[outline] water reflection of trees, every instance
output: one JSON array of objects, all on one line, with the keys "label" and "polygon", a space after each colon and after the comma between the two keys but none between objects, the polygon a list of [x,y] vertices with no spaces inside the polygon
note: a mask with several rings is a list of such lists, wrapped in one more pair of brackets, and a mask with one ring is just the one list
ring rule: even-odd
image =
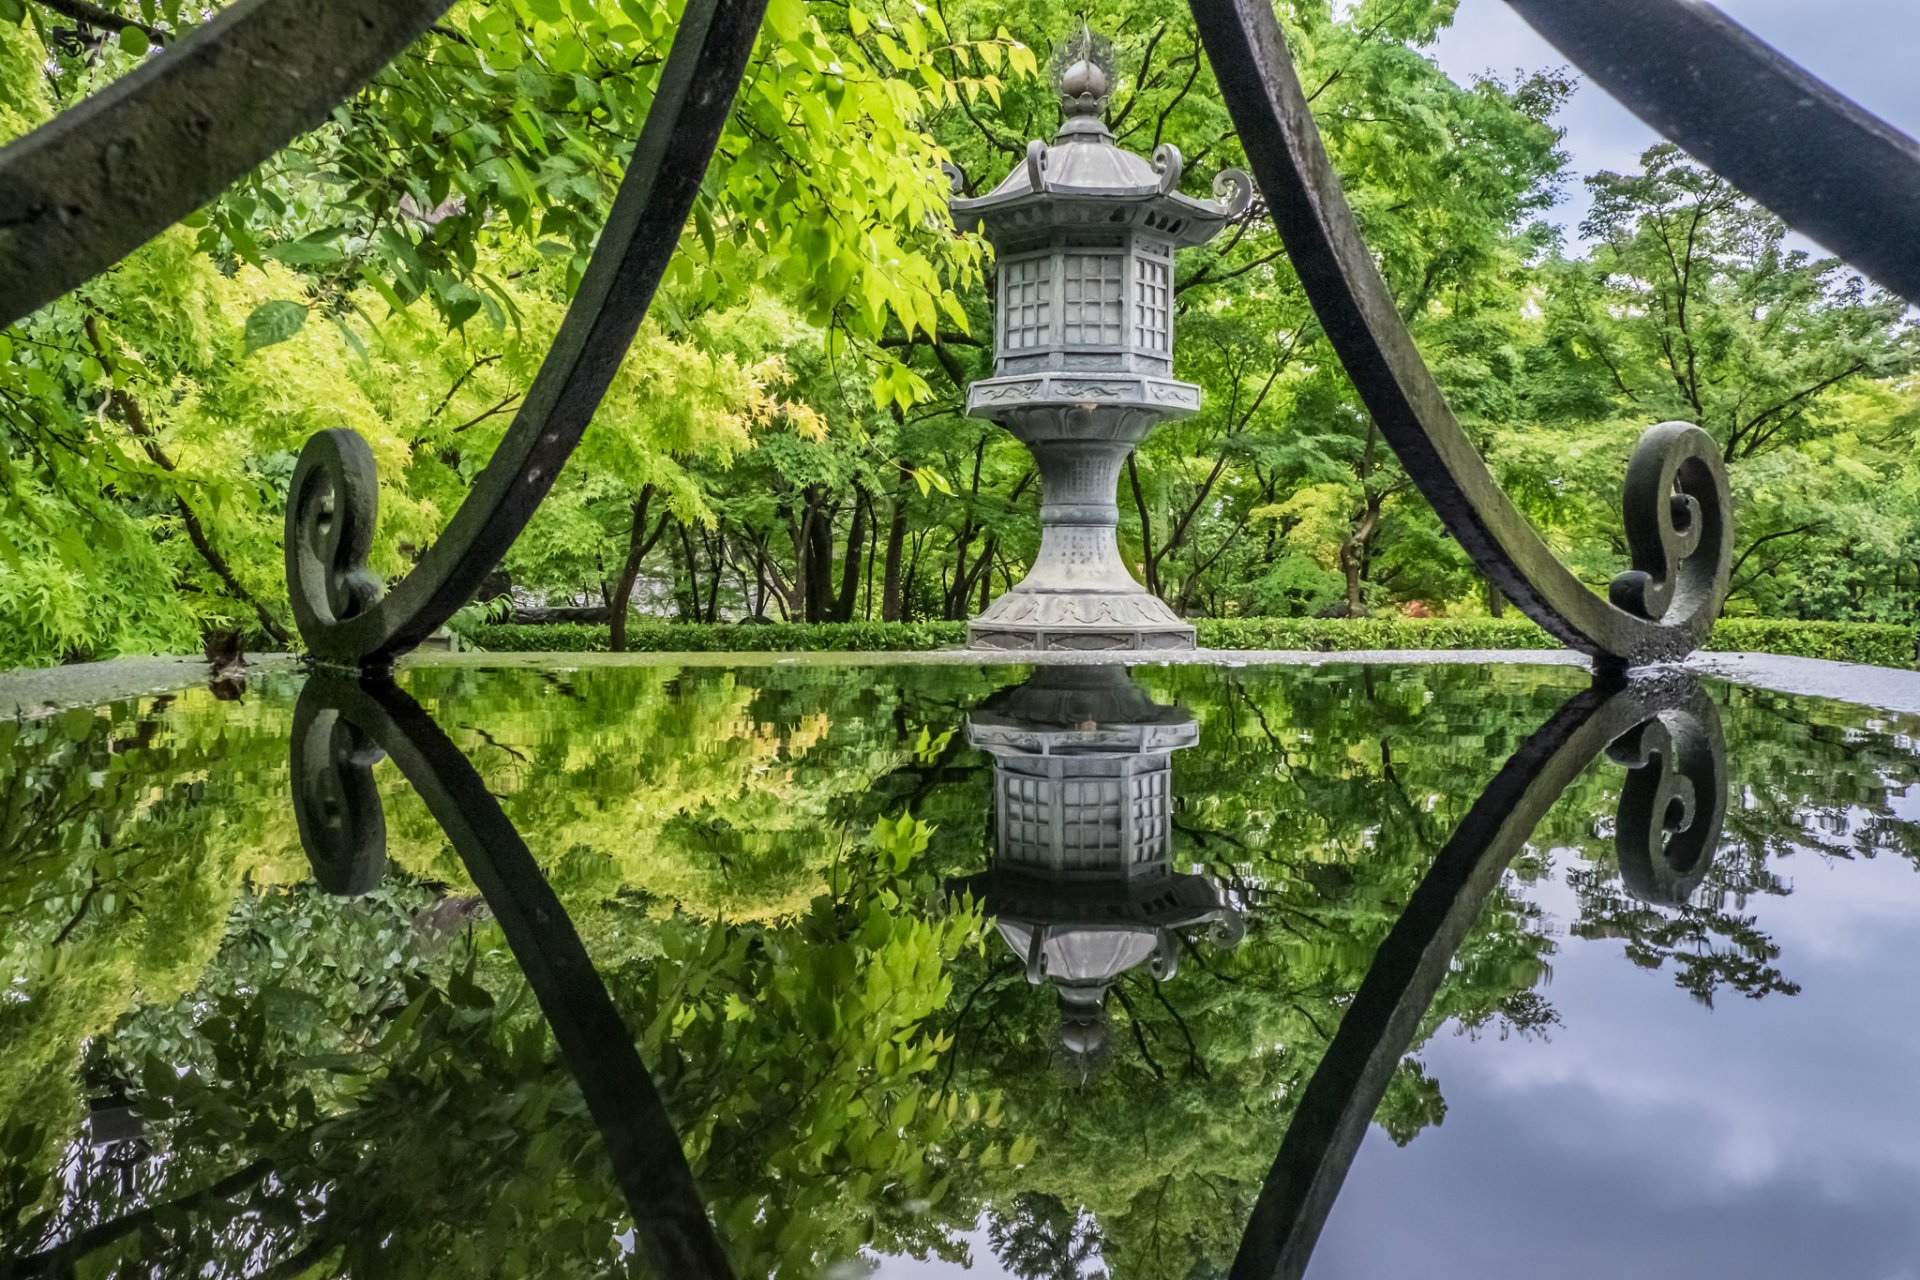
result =
[{"label": "water reflection of trees", "polygon": [[[1057,1018],[1008,959],[970,944],[979,923],[929,915],[938,881],[980,867],[990,772],[950,731],[966,706],[1016,674],[943,673],[848,681],[843,673],[682,671],[671,688],[654,675],[420,673],[417,688],[532,845],[643,1052],[735,1262],[804,1275],[862,1248],[951,1256],[984,1209],[991,1239],[1051,1260],[1095,1250],[1117,1277],[1179,1276],[1231,1259],[1278,1137],[1395,919],[1493,770],[1580,682],[1569,670],[1262,672],[1175,668],[1138,673],[1155,699],[1189,707],[1202,735],[1176,766],[1175,859],[1208,872],[1254,909],[1238,949],[1187,948],[1175,983],[1138,970],[1114,985],[1112,1060],[1082,1083],[1057,1068]],[[594,1127],[496,927],[468,917],[473,887],[421,805],[390,779],[384,785],[395,865],[375,896],[343,901],[291,883],[283,702],[221,705],[193,694],[175,704],[18,726],[2,794],[15,795],[0,882],[8,976],[33,997],[0,1010],[7,1140],[0,1162],[0,1228],[16,1257],[77,1232],[118,1231],[93,1256],[101,1275],[232,1274],[348,1256],[353,1238],[382,1242],[378,1274],[496,1274],[503,1266],[579,1275],[634,1266],[600,1226],[626,1213]],[[1490,900],[1416,1032],[1416,1046],[1444,1025],[1532,1033],[1557,1016],[1537,990],[1555,951],[1527,885],[1552,862],[1567,868],[1581,908],[1574,932],[1614,939],[1634,961],[1667,967],[1694,994],[1789,992],[1793,966],[1753,924],[1752,899],[1788,892],[1795,858],[1915,854],[1912,832],[1887,811],[1916,768],[1905,746],[1854,709],[1720,690],[1735,787],[1721,858],[1690,908],[1648,910],[1623,894],[1609,845],[1621,771],[1599,765],[1577,780]],[[1396,1064],[1376,1119],[1403,1143],[1445,1114],[1443,1090],[1415,1051]],[[135,1105],[150,1149],[133,1170],[93,1156],[82,1103]],[[50,823],[63,795],[82,803],[92,828]],[[933,826],[866,834],[907,807]]]}]

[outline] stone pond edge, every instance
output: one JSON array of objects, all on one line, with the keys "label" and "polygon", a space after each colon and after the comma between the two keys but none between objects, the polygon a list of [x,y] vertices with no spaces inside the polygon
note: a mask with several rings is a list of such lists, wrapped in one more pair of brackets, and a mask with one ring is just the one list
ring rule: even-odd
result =
[{"label": "stone pond edge", "polygon": [[[579,653],[417,652],[403,666],[456,666],[476,668],[573,668],[607,666],[692,667],[741,666],[1032,665],[1169,664],[1222,666],[1473,665],[1586,666],[1585,656],[1567,650],[1369,650],[1329,651],[1273,650],[1115,651],[1032,653],[954,649],[910,651]],[[0,717],[33,717],[67,709],[177,691],[204,682],[209,668],[202,657],[132,657],[59,667],[0,671]],[[1808,658],[1749,653],[1705,652],[1693,655],[1684,665],[1699,674],[1773,692],[1827,699],[1920,718],[1920,672]],[[261,675],[298,670],[300,660],[292,654],[249,655],[247,675]]]}]

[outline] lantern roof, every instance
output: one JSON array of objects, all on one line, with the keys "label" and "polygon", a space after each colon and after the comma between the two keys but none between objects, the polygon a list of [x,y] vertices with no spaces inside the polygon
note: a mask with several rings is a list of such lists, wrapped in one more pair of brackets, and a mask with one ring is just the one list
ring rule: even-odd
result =
[{"label": "lantern roof", "polygon": [[[949,206],[958,225],[984,221],[989,239],[1000,229],[1054,222],[1086,222],[1086,203],[1097,202],[1106,212],[1097,221],[1110,224],[1114,205],[1136,205],[1138,215],[1125,221],[1142,223],[1181,246],[1202,244],[1250,206],[1253,187],[1245,172],[1226,169],[1215,179],[1213,200],[1191,197],[1178,190],[1184,164],[1179,149],[1167,143],[1156,148],[1151,161],[1119,146],[1103,118],[1112,76],[1089,31],[1083,31],[1076,56],[1056,74],[1063,119],[1052,145],[1037,139],[1029,143],[1025,159],[984,196],[952,198]],[[963,188],[964,176],[950,168],[956,192]]]}]

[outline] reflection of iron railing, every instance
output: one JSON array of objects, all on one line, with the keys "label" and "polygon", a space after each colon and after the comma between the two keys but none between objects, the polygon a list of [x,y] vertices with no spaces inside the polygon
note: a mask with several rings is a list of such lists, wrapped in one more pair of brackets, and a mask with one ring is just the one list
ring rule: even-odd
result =
[{"label": "reflection of iron railing", "polygon": [[303,845],[322,887],[345,894],[376,888],[385,873],[385,819],[372,768],[389,754],[427,805],[488,904],[550,1027],[605,1143],[612,1173],[633,1215],[636,1242],[661,1275],[700,1280],[726,1280],[734,1274],[711,1224],[675,1129],[634,1041],[566,911],[521,836],[473,766],[418,703],[386,678],[344,679],[323,673],[308,679],[296,708],[292,742],[294,805]]},{"label": "reflection of iron railing", "polygon": [[1648,673],[1611,684],[1603,680],[1573,696],[1507,760],[1448,839],[1378,951],[1298,1102],[1256,1203],[1230,1274],[1231,1280],[1294,1280],[1305,1273],[1324,1225],[1376,1111],[1485,903],[1549,809],[1601,751],[1630,770],[1621,791],[1615,840],[1622,881],[1629,894],[1656,906],[1684,906],[1708,874],[1716,854],[1728,800],[1724,746],[1717,710],[1687,674]]},{"label": "reflection of iron railing", "polygon": [[[1699,427],[1661,423],[1644,436],[1628,468],[1624,517],[1633,566],[1599,599],[1563,566],[1502,491],[1449,410],[1374,265],[1320,142],[1269,0],[1193,0],[1194,17],[1257,178],[1310,299],[1363,399],[1415,482],[1482,571],[1548,632],[1604,661],[1629,665],[1680,657],[1699,644],[1724,603],[1732,544],[1730,499],[1718,450]],[[766,0],[690,0],[652,108],[585,280],[519,414],[460,510],[409,576],[385,591],[365,570],[377,480],[366,443],[348,430],[320,432],[304,450],[289,494],[286,559],[295,616],[311,654],[325,664],[379,668],[414,647],[463,605],[532,517],[590,419],[638,327],[678,239],[746,65]],[[447,7],[451,0],[238,0],[210,22],[110,88],[0,152],[0,323],[15,320],[95,274],[207,200],[356,90]],[[1920,299],[1920,147],[1772,51],[1699,0],[1508,0],[1545,36],[1641,116],[1771,208],[1911,300]]]}]

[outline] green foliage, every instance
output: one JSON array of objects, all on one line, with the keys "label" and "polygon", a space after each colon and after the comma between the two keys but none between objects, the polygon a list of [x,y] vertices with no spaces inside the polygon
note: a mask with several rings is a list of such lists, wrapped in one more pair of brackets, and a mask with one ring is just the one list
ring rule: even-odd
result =
[{"label": "green foliage", "polygon": [[[783,624],[654,624],[628,628],[628,650],[638,652],[915,651],[959,646],[965,642],[964,624],[941,622],[909,623]],[[607,624],[525,624],[495,623],[470,627],[465,636],[476,649],[505,652],[606,652],[610,644]]]},{"label": "green foliage", "polygon": [[304,325],[308,316],[307,308],[300,303],[283,300],[262,303],[249,314],[243,326],[245,354],[251,355],[255,351],[292,338]]},{"label": "green foliage", "polygon": [[1206,647],[1225,649],[1296,649],[1330,651],[1348,649],[1556,649],[1560,645],[1527,619],[1289,619],[1251,618],[1207,620],[1202,630],[1201,641]]},{"label": "green foliage", "polygon": [[1913,627],[1882,624],[1781,621],[1741,618],[1725,618],[1716,627],[1704,647],[1711,650],[1765,653],[1910,669],[1920,664],[1920,631]]},{"label": "green foliage", "polygon": [[[1557,642],[1527,619],[1340,619],[1244,618],[1197,620],[1198,643],[1204,648],[1222,650],[1528,650],[1560,648]],[[627,646],[633,652],[912,651],[963,646],[965,630],[959,623],[874,624],[876,623],[739,625],[659,624],[629,629]],[[1726,617],[1717,626],[1703,647],[1710,650],[1765,653],[1903,668],[1916,665],[1916,628],[1886,624],[1781,621]],[[465,637],[476,649],[503,652],[605,652],[609,647],[605,624],[488,624],[470,626]]]}]

